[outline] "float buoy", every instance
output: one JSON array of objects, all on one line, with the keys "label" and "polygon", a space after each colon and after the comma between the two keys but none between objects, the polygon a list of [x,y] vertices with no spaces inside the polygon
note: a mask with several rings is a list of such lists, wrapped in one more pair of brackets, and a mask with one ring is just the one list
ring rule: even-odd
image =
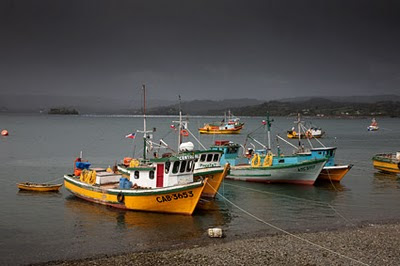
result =
[{"label": "float buoy", "polygon": [[2,136],[8,136],[8,134],[9,134],[7,130],[2,130],[1,133]]}]

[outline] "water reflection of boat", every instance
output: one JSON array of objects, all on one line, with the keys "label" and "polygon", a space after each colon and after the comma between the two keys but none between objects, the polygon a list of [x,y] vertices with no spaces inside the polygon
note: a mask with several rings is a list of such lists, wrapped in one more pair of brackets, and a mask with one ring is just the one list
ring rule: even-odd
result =
[{"label": "water reflection of boat", "polygon": [[104,207],[100,207],[92,203],[80,200],[74,197],[70,196],[66,198],[65,204],[68,210],[82,219],[85,219],[91,221],[97,221],[101,220],[112,223],[116,222],[116,225],[126,227],[124,228],[137,227],[141,229],[155,229],[161,226],[166,226],[176,224],[183,225],[181,227],[194,229],[194,221],[193,216],[169,215],[159,213],[141,212],[133,212],[117,209]]},{"label": "water reflection of boat", "polygon": [[374,177],[373,182],[375,187],[378,188],[391,188],[396,189],[400,188],[400,179],[396,174],[385,172],[377,172],[373,173]]},{"label": "water reflection of boat", "polygon": [[380,171],[385,172],[397,174],[400,173],[400,152],[395,153],[379,154],[374,155],[372,159],[374,168]]}]

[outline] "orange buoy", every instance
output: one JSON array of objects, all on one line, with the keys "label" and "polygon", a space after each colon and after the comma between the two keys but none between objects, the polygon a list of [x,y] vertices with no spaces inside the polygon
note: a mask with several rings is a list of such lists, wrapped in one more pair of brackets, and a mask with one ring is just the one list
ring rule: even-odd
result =
[{"label": "orange buoy", "polygon": [[2,130],[1,133],[2,136],[8,136],[8,134],[9,134],[7,130]]}]

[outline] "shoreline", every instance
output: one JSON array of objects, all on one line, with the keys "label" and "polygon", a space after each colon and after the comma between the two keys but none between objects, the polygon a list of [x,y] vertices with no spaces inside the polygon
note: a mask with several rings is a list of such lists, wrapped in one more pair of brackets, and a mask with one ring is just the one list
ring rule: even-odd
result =
[{"label": "shoreline", "polygon": [[34,265],[152,265],[156,264],[171,265],[185,265],[189,264],[198,265],[256,265],[264,264],[271,265],[398,265],[400,260],[400,249],[398,245],[400,237],[400,221],[394,221],[386,223],[365,224],[349,228],[348,227],[315,232],[298,232],[291,235],[280,233],[269,235],[262,235],[245,239],[234,239],[226,241],[222,238],[212,239],[206,243],[200,243],[188,247],[110,255],[74,260],[60,261],[51,261]]}]

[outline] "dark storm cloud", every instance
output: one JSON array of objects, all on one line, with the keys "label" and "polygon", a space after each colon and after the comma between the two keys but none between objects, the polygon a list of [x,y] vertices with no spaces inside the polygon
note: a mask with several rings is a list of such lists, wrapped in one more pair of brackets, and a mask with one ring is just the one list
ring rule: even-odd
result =
[{"label": "dark storm cloud", "polygon": [[2,92],[23,93],[85,94],[108,95],[128,93],[145,82],[150,88],[151,97],[175,99],[177,94],[182,94],[185,99],[200,98],[230,98],[247,97],[263,99],[316,95],[338,95],[397,93],[400,84],[399,25],[399,4],[394,1],[196,1],[20,1],[3,0],[1,4],[0,85]]}]

